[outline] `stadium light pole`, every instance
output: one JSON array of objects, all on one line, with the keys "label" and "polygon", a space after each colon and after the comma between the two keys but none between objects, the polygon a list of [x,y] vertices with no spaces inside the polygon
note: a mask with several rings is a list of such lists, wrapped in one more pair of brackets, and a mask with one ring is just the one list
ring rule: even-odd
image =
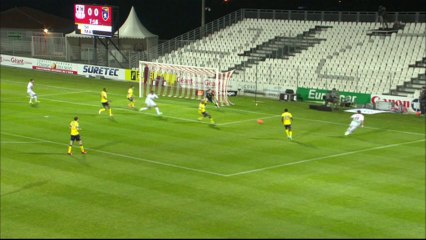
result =
[{"label": "stadium light pole", "polygon": [[201,0],[201,36],[204,37],[205,21],[205,0]]}]

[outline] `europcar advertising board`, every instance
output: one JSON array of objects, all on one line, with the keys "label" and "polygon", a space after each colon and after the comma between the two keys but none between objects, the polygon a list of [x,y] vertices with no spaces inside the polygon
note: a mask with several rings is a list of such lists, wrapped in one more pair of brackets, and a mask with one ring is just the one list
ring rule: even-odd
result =
[{"label": "europcar advertising board", "polygon": [[[299,99],[303,100],[301,101],[324,101],[323,98],[328,92],[329,90],[320,89],[298,88],[297,89],[296,93]],[[339,91],[340,96],[340,100],[350,97],[351,102],[353,102],[357,104],[365,104],[370,103],[371,95],[369,94],[356,93],[348,92],[341,92]]]}]

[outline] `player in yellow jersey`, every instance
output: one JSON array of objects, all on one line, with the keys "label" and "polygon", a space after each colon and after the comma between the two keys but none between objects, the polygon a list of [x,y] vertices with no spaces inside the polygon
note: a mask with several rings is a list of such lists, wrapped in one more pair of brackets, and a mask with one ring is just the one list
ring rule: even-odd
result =
[{"label": "player in yellow jersey", "polygon": [[77,141],[79,142],[80,148],[82,154],[86,154],[87,153],[84,149],[82,141],[80,137],[79,131],[81,130],[79,126],[79,121],[78,123],[79,118],[75,116],[73,122],[72,120],[69,126],[70,130],[70,136],[71,134],[70,142],[67,153],[69,154],[67,155],[72,155],[72,147],[74,142]]},{"label": "player in yellow jersey", "polygon": [[289,140],[292,140],[292,130],[291,126],[293,119],[292,113],[288,112],[288,109],[284,109],[284,111],[281,116],[282,116],[281,121],[285,129],[285,131],[286,135]]},{"label": "player in yellow jersey", "polygon": [[208,117],[210,119],[210,123],[212,124],[216,124],[215,123],[212,117],[206,110],[206,105],[208,101],[207,99],[201,99],[199,104],[198,111],[199,115],[200,113],[200,117],[197,119],[201,121],[203,118]]},{"label": "player in yellow jersey", "polygon": [[132,109],[134,109],[135,103],[134,97],[133,93],[134,87],[135,86],[131,85],[128,90],[127,94],[127,98],[129,101],[128,107]]},{"label": "player in yellow jersey", "polygon": [[101,114],[103,111],[108,110],[110,118],[112,115],[112,111],[110,107],[108,98],[107,97],[107,92],[106,88],[102,88],[104,89],[102,90],[100,95],[101,99],[100,98],[101,102],[101,103],[103,107],[99,110],[99,114]]}]

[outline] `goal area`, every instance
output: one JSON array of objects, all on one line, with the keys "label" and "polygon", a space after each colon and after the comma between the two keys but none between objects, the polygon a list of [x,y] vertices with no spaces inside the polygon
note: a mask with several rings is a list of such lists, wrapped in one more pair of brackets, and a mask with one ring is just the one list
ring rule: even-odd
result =
[{"label": "goal area", "polygon": [[139,98],[145,97],[150,91],[154,91],[159,96],[175,97],[199,100],[205,98],[207,90],[212,91],[215,99],[219,106],[225,106],[232,105],[228,98],[228,90],[229,82],[234,71],[221,72],[216,68],[201,67],[162,63],[143,61],[139,61]]}]

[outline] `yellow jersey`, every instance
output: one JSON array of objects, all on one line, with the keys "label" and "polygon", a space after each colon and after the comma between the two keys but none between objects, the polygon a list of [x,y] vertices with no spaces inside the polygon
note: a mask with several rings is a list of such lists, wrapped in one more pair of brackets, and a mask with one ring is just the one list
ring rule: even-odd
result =
[{"label": "yellow jersey", "polygon": [[129,88],[128,91],[127,98],[132,98],[133,96],[133,88]]},{"label": "yellow jersey", "polygon": [[282,113],[282,119],[283,125],[291,125],[292,121],[292,117],[293,118],[291,113],[287,112]]},{"label": "yellow jersey", "polygon": [[206,103],[202,102],[199,104],[198,111],[200,114],[201,114],[205,112],[206,110]]},{"label": "yellow jersey", "polygon": [[79,135],[79,123],[76,121],[71,121],[70,126],[70,134],[73,136]]},{"label": "yellow jersey", "polygon": [[107,99],[107,95],[106,91],[102,91],[101,94],[101,103],[105,103],[109,101]]}]

